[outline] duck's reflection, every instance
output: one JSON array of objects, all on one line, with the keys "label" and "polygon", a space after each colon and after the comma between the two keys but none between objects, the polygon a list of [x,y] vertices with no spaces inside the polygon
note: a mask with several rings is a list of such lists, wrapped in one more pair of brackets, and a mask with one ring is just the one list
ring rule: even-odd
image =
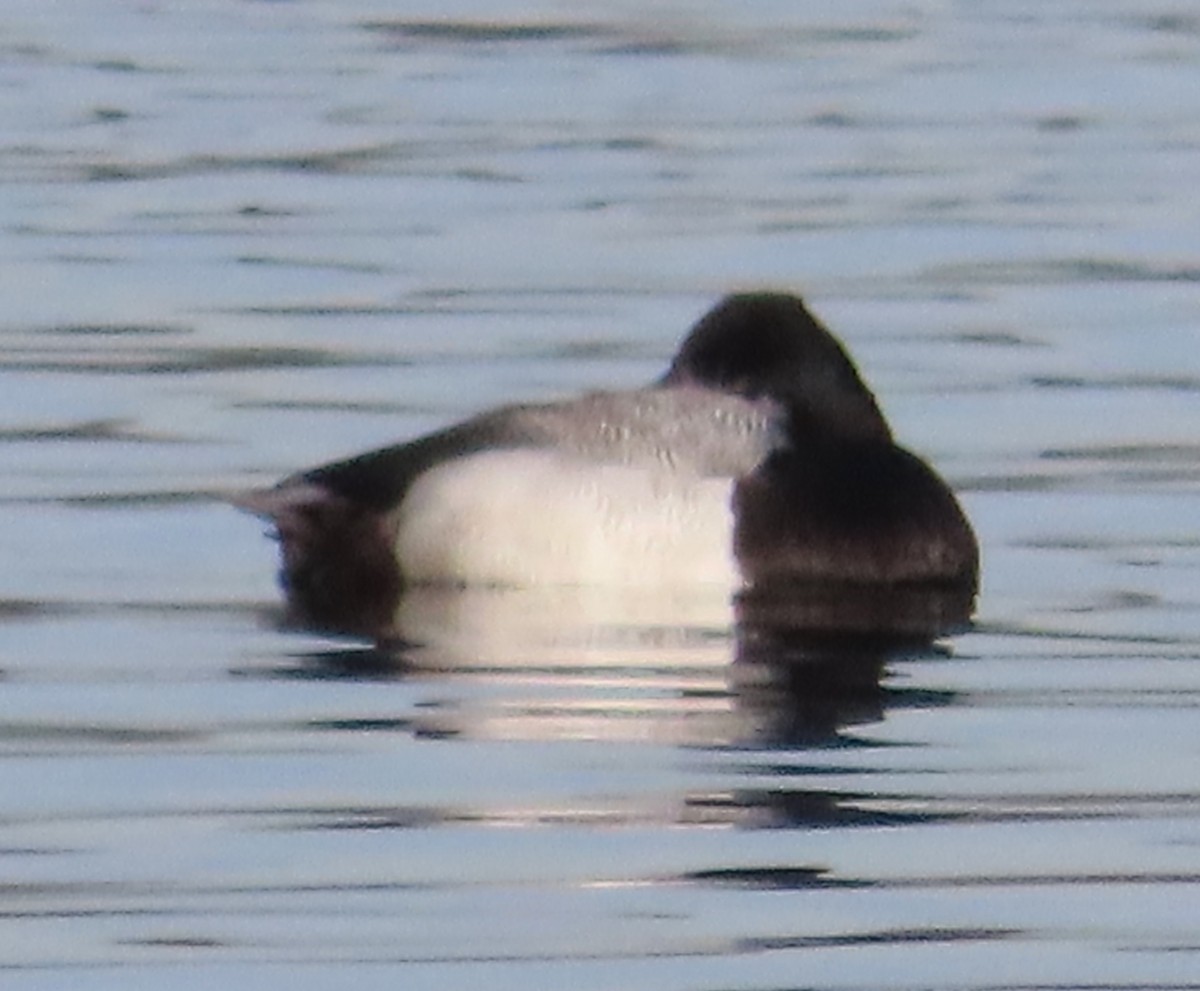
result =
[{"label": "duck's reflection", "polygon": [[974,605],[974,592],[942,584],[902,586],[835,586],[774,588],[745,595],[738,601],[734,663],[730,667],[731,688],[748,738],[760,744],[817,745],[833,740],[843,728],[881,720],[888,706],[906,704],[906,691],[882,686],[888,663],[904,657],[942,653],[938,638],[966,627]]},{"label": "duck's reflection", "polygon": [[729,826],[746,829],[848,828],[943,818],[924,801],[890,788],[884,795],[846,790],[846,780],[864,781],[875,745],[865,725],[881,720],[892,707],[948,705],[952,697],[896,685],[887,675],[892,661],[946,652],[938,638],[968,623],[974,594],[950,587],[826,588],[763,590],[732,602],[719,593],[657,599],[639,594],[427,589],[408,595],[395,615],[395,636],[373,647],[308,653],[285,675],[304,678],[392,681],[398,691],[370,693],[370,709],[340,713],[313,729],[333,733],[369,730],[461,744],[584,741],[601,744],[593,759],[642,762],[628,747],[645,747],[644,763],[659,767],[664,749],[688,753],[687,773],[664,791],[632,786],[528,800],[344,806],[296,809],[287,819],[300,829],[435,828],[440,825]]},{"label": "duck's reflection", "polygon": [[388,637],[372,647],[305,654],[292,675],[311,678],[417,678],[453,682],[463,688],[422,709],[418,731],[443,736],[498,739],[579,739],[650,740],[702,747],[821,746],[834,742],[845,728],[882,719],[888,707],[906,703],[906,691],[881,684],[890,660],[939,652],[938,638],[967,625],[975,599],[972,591],[945,585],[871,587],[826,585],[758,590],[732,601],[720,590],[659,596],[633,591],[423,588],[406,593],[395,612]]}]

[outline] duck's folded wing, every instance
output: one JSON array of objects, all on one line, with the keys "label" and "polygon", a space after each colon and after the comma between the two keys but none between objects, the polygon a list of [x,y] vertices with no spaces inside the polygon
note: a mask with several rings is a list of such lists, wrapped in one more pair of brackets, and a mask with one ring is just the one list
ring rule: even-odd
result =
[{"label": "duck's folded wing", "polygon": [[549,449],[590,462],[690,473],[707,477],[739,477],[760,463],[776,441],[777,408],[769,401],[752,401],[702,388],[655,388],[620,392],[596,392],[570,401],[502,407],[416,440],[376,450],[309,470],[284,479],[278,486],[232,501],[253,512],[273,518],[275,508],[312,499],[314,486],[366,508],[383,513],[397,506],[419,475],[450,460],[490,450],[519,449]]}]

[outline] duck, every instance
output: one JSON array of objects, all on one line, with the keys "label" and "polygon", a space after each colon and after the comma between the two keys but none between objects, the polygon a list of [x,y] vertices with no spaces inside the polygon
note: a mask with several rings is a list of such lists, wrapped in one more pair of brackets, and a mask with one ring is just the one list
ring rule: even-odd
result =
[{"label": "duck", "polygon": [[271,487],[235,493],[232,503],[268,521],[280,546],[280,578],[290,610],[308,625],[349,630],[384,627],[404,590],[420,586],[578,587],[645,588],[720,586],[733,594],[806,585],[890,587],[929,583],[976,591],[980,552],[972,526],[950,487],[926,461],[897,443],[876,399],[846,349],[794,293],[759,291],[727,295],[693,325],[662,377],[640,388],[592,392],[570,399],[501,406],[430,434],[292,474]]}]

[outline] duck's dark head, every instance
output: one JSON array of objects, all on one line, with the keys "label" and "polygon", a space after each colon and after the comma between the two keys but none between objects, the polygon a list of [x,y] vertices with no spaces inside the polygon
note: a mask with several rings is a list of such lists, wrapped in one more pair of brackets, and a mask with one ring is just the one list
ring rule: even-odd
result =
[{"label": "duck's dark head", "polygon": [[765,292],[730,295],[700,319],[683,342],[661,385],[701,385],[755,399],[769,396],[787,407],[791,429],[889,441],[891,434],[875,400],[842,345],[808,310],[801,299],[790,294]]},{"label": "duck's dark head", "polygon": [[978,546],[971,527],[949,487],[923,460],[896,445],[875,399],[845,349],[796,296],[780,293],[750,293],[728,296],[701,319],[687,336],[662,383],[665,387],[695,385],[779,403],[784,442],[754,470],[738,480],[734,498],[735,550],[744,577],[756,591],[803,582],[843,582],[858,586],[944,583],[973,596],[978,579]]}]

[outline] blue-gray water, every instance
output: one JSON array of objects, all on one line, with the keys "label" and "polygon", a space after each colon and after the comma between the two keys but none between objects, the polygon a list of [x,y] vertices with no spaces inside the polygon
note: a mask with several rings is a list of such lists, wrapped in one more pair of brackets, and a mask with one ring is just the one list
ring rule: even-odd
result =
[{"label": "blue-gray water", "polygon": [[[11,988],[212,988],[931,989],[1200,988],[1200,530],[1200,206],[1200,19],[1188,4],[1134,0],[806,3],[565,4],[11,0],[0,11],[0,977]],[[902,438],[937,464],[961,493],[984,544],[984,585],[974,629],[887,659],[879,687],[832,698],[755,683],[721,602],[569,601],[483,593],[408,604],[420,649],[395,664],[347,643],[278,628],[273,544],[210,495],[423,431],[504,400],[639,383],[656,375],[688,324],[725,290],[763,285],[802,291],[851,347]]]}]

